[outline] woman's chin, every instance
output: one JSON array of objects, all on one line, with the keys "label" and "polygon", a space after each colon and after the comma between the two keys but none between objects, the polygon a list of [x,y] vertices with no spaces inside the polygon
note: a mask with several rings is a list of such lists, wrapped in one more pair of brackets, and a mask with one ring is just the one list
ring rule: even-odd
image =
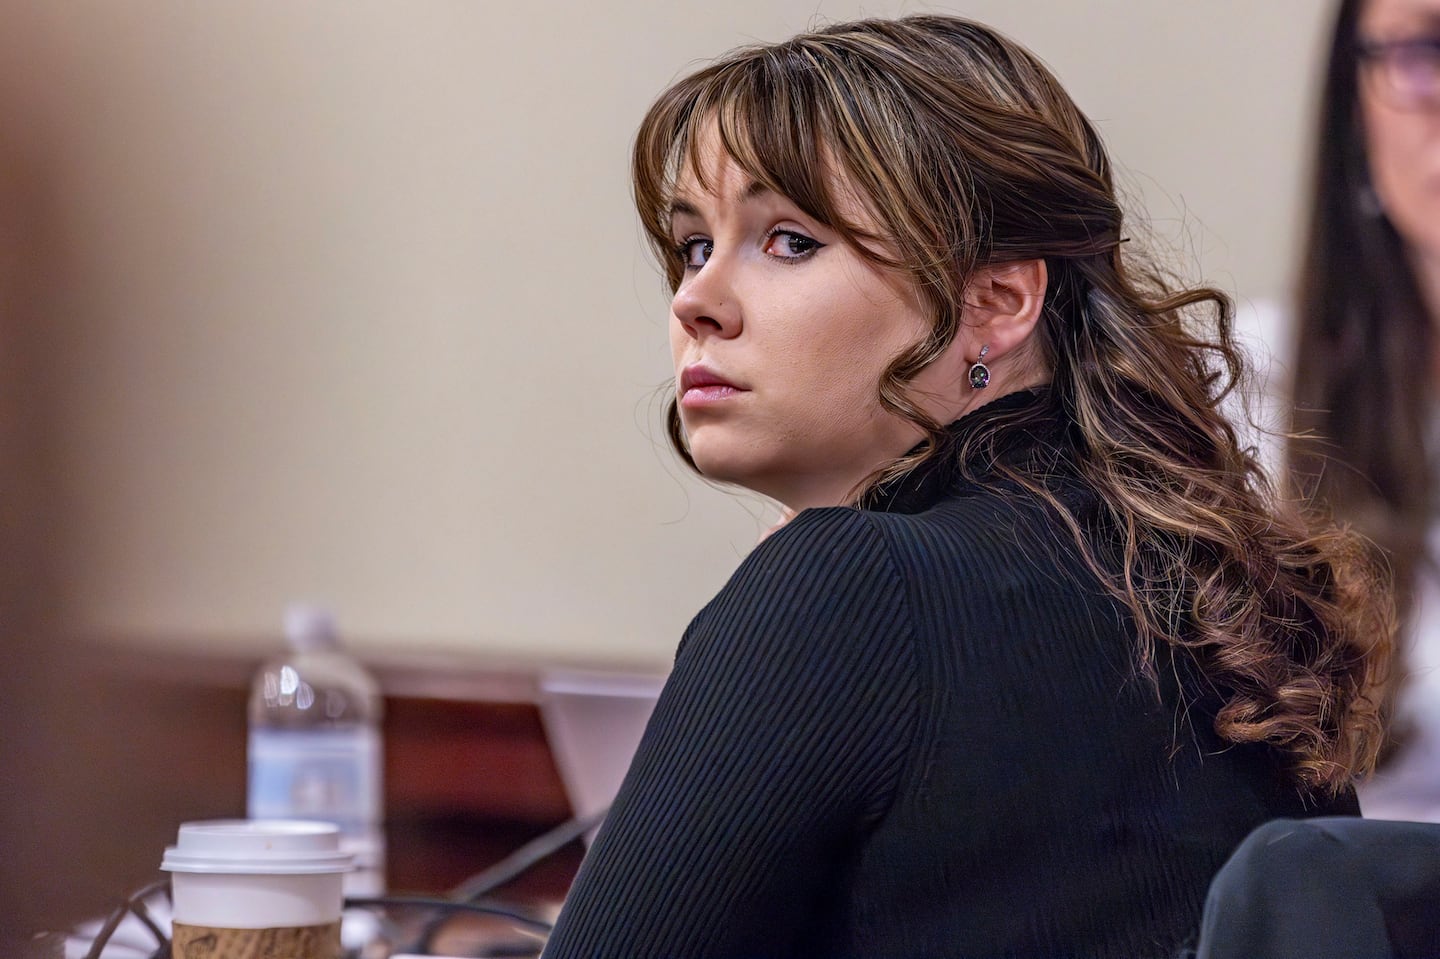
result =
[{"label": "woman's chin", "polygon": [[719,437],[690,436],[689,451],[692,459],[699,472],[710,481],[738,486],[756,491],[756,484],[764,472],[754,460],[754,448],[732,442],[718,441]]},{"label": "woman's chin", "polygon": [[751,488],[747,480],[750,475],[750,471],[737,464],[732,458],[721,455],[699,453],[692,447],[691,456],[699,472],[707,479],[713,482],[736,485]]}]

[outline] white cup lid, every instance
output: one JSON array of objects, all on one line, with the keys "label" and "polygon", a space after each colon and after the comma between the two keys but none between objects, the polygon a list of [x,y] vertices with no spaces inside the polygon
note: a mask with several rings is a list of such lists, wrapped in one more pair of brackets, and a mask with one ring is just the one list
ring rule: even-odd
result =
[{"label": "white cup lid", "polygon": [[354,868],[354,855],[340,850],[339,828],[330,823],[302,820],[213,820],[181,824],[177,844],[166,848],[160,869],[171,872],[280,875],[343,873]]}]

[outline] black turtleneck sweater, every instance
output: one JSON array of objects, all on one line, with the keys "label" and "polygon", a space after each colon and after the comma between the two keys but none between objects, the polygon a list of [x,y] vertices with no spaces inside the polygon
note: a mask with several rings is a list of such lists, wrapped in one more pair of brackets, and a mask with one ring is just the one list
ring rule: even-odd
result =
[{"label": "black turtleneck sweater", "polygon": [[[1193,940],[1211,876],[1251,829],[1274,817],[1358,813],[1353,794],[1331,802],[1304,802],[1264,747],[1227,747],[1215,738],[1201,700],[1136,675],[1137,636],[1131,619],[1083,561],[1071,534],[1039,499],[987,475],[991,456],[1021,456],[1042,473],[1086,529],[1102,528],[1098,510],[1066,464],[1065,420],[1044,392],[1003,396],[957,422],[944,453],[869,508],[808,509],[757,547],[686,631],[673,670],[615,804],[580,871],[544,954],[545,959],[680,959],[1006,957],[1167,957]],[[950,454],[980,427],[1002,421],[1009,453],[989,446],[962,465]]]}]

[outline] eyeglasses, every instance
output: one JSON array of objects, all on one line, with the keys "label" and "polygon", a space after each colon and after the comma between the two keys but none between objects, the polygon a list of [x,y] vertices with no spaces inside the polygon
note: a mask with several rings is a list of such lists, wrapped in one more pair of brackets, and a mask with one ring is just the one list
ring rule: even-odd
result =
[{"label": "eyeglasses", "polygon": [[1393,107],[1408,110],[1440,108],[1440,35],[1383,41],[1358,40],[1357,50],[1361,63],[1370,68],[1375,77],[1381,96]]}]

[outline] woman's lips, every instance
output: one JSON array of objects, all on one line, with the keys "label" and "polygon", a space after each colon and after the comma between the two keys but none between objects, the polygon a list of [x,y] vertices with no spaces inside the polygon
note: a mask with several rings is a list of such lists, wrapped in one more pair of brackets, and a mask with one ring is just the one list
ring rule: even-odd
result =
[{"label": "woman's lips", "polygon": [[692,409],[709,405],[722,401],[743,392],[732,386],[716,385],[693,387],[682,394],[680,401],[681,406],[688,409]]},{"label": "woman's lips", "polygon": [[680,379],[680,405],[684,408],[693,409],[710,405],[726,400],[746,391],[732,383],[719,374],[703,366],[694,365],[683,369]]}]

